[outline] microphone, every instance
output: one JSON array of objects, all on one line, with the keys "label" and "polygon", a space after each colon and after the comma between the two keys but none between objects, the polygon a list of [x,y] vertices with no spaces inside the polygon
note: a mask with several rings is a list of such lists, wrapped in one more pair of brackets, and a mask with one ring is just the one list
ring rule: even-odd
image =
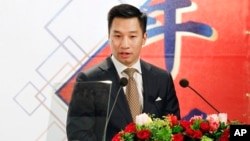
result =
[{"label": "microphone", "polygon": [[122,77],[119,81],[120,86],[117,92],[113,105],[109,113],[109,107],[110,101],[109,99],[107,110],[107,114],[104,130],[103,137],[102,141],[105,141],[106,139],[107,126],[111,116],[114,108],[116,104],[116,102],[120,93],[121,89],[128,84],[128,79],[126,77]]},{"label": "microphone", "polygon": [[[119,82],[119,84],[123,87],[127,85],[128,83],[128,79],[126,77],[122,77]],[[120,86],[120,88],[121,88],[121,87]]]},{"label": "microphone", "polygon": [[218,113],[220,113],[219,110],[218,110],[211,104],[199,93],[193,88],[189,85],[189,81],[186,79],[184,78],[180,80],[179,83],[183,88],[184,88],[188,87],[192,90],[201,98],[211,107]]}]

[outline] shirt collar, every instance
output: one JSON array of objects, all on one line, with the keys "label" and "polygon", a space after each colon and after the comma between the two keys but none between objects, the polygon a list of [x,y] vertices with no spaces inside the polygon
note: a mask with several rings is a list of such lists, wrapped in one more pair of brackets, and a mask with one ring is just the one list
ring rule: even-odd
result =
[{"label": "shirt collar", "polygon": [[[114,64],[116,69],[119,74],[120,75],[121,75],[123,71],[127,68],[128,68],[128,67],[121,63],[112,55],[111,58]],[[140,60],[139,58],[138,61],[132,66],[129,68],[133,68],[137,69],[138,73],[142,74],[141,73],[141,69]]]}]

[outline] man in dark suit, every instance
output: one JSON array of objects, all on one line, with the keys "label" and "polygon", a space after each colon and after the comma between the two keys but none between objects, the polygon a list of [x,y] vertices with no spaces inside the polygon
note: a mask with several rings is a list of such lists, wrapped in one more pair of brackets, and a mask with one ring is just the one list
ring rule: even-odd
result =
[{"label": "man in dark suit", "polygon": [[[112,81],[110,105],[113,105],[118,91],[120,87],[119,81],[121,77],[128,77],[124,70],[127,68],[132,68],[136,69],[134,76],[136,81],[139,98],[138,102],[142,108],[141,113],[148,113],[160,118],[168,114],[175,114],[180,120],[180,113],[179,104],[171,74],[167,71],[159,68],[140,59],[140,52],[147,39],[146,27],[147,23],[147,16],[135,7],[127,4],[123,4],[112,7],[108,14],[109,44],[110,44],[112,55],[99,64],[83,72],[80,72],[75,82],[97,81],[108,80]],[[73,92],[71,101],[69,107],[67,121],[67,132],[68,140],[73,141],[73,140],[86,141],[100,141],[102,137],[97,133],[100,128],[96,127],[99,122],[97,117],[98,113],[95,111],[98,111],[94,105],[88,103],[94,103],[94,98],[89,98],[77,103],[77,98],[75,93]],[[135,117],[132,116],[128,102],[126,98],[126,89],[123,89],[119,95],[113,111],[110,117],[107,128],[106,141],[111,141],[112,137],[127,125],[132,122]]]}]

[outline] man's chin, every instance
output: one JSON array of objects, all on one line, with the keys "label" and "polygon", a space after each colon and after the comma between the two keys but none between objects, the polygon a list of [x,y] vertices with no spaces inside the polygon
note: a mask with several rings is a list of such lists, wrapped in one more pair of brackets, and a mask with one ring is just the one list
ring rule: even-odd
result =
[{"label": "man's chin", "polygon": [[132,62],[127,59],[122,59],[120,62],[124,65],[129,67],[132,66],[131,63]]}]

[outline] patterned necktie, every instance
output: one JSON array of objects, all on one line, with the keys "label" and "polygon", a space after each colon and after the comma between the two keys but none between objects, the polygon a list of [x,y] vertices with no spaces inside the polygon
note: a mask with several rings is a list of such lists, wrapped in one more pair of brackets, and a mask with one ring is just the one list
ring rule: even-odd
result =
[{"label": "patterned necktie", "polygon": [[123,71],[129,76],[128,83],[126,89],[126,95],[127,99],[130,109],[132,116],[135,122],[135,117],[141,113],[141,106],[140,106],[138,90],[136,84],[136,82],[133,76],[133,75],[136,70],[137,69],[132,68],[128,68]]}]

